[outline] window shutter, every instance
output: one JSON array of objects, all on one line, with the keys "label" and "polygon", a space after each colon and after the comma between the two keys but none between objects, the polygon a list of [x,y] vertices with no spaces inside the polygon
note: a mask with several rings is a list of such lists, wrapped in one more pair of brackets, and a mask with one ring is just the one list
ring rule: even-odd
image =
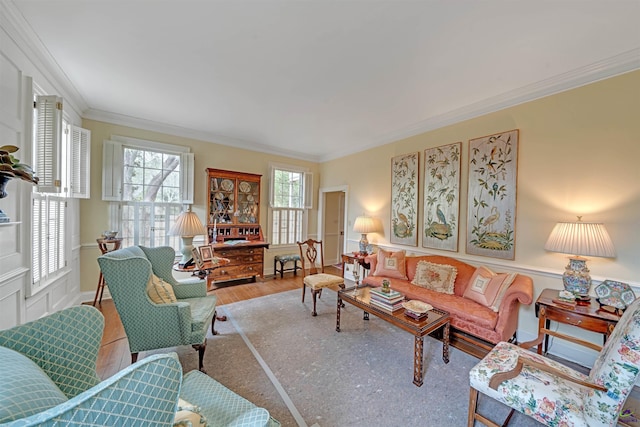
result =
[{"label": "window shutter", "polygon": [[304,186],[303,190],[304,192],[304,209],[313,209],[313,174],[309,172],[304,172]]},{"label": "window shutter", "polygon": [[122,197],[123,153],[122,143],[106,140],[103,143],[103,157],[102,180],[102,200],[107,201],[120,201]]},{"label": "window shutter", "polygon": [[35,140],[36,144],[35,172],[39,179],[37,192],[54,193],[61,193],[60,166],[60,146],[62,123],[62,98],[54,95],[36,96],[35,107],[37,115],[36,132],[36,136]]},{"label": "window shutter", "polygon": [[43,239],[42,224],[46,224],[46,218],[44,217],[43,202],[43,197],[35,193],[32,193],[33,216],[32,231],[32,262],[33,266],[32,271],[32,282],[35,288],[37,287],[42,279],[43,263],[43,250],[42,252]]},{"label": "window shutter", "polygon": [[193,204],[194,188],[194,153],[180,153],[180,187],[181,203],[186,204]]},{"label": "window shutter", "polygon": [[91,133],[89,130],[71,125],[70,129],[71,133],[71,145],[70,149],[71,153],[71,197],[86,199],[90,198],[90,151]]},{"label": "window shutter", "polygon": [[270,166],[270,172],[269,177],[270,175],[269,186],[269,207],[273,208],[274,206],[275,208],[275,199],[274,201],[275,193],[275,173],[276,169],[274,166]]}]

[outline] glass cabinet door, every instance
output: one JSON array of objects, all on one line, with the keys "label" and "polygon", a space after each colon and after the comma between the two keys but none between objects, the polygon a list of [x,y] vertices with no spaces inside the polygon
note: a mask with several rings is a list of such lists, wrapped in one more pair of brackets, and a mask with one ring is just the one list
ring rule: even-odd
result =
[{"label": "glass cabinet door", "polygon": [[212,223],[225,224],[233,222],[235,203],[235,180],[217,177],[211,177],[209,198],[210,208],[210,222]]},{"label": "glass cabinet door", "polygon": [[254,224],[258,222],[258,217],[259,187],[259,183],[255,182],[240,180],[238,184],[238,209],[236,213],[239,223],[247,223]]}]

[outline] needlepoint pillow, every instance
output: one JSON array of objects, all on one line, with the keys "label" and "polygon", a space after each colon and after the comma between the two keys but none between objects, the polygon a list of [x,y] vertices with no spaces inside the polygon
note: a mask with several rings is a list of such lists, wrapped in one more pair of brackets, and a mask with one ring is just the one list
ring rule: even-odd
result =
[{"label": "needlepoint pillow", "polygon": [[463,296],[491,309],[496,312],[498,311],[507,289],[515,279],[517,273],[496,273],[484,266],[480,266],[476,270],[471,278],[468,286]]},{"label": "needlepoint pillow", "polygon": [[190,403],[180,398],[179,398],[177,410],[174,419],[174,427],[205,427],[207,424],[206,418],[201,413],[201,408]]},{"label": "needlepoint pillow", "polygon": [[166,282],[152,273],[147,285],[146,289],[150,299],[157,304],[161,304],[177,302],[173,289],[172,285]]},{"label": "needlepoint pillow", "polygon": [[457,271],[456,267],[450,265],[433,263],[426,261],[419,261],[416,268],[416,273],[412,282],[412,284],[438,292],[448,294],[454,294],[454,289],[455,279],[457,275]]},{"label": "needlepoint pillow", "polygon": [[405,251],[390,252],[380,248],[377,255],[377,262],[375,271],[372,276],[382,276],[391,278],[395,278],[407,280],[405,260]]}]

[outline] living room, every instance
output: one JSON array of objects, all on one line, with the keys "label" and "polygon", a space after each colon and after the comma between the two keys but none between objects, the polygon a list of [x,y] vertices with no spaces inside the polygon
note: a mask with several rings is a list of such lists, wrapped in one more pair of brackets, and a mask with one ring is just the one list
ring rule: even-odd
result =
[{"label": "living room", "polygon": [[[409,254],[434,253],[454,257],[475,265],[485,265],[496,271],[516,272],[533,278],[535,300],[545,288],[562,289],[562,276],[568,255],[544,251],[545,241],[558,221],[573,221],[578,214],[587,222],[604,222],[618,253],[615,258],[589,258],[588,264],[595,285],[607,279],[628,283],[639,293],[640,253],[640,173],[635,160],[640,157],[640,125],[637,119],[640,108],[640,58],[637,39],[632,42],[634,49],[624,49],[560,76],[539,77],[541,83],[507,93],[497,92],[485,99],[417,126],[420,132],[399,132],[395,138],[385,135],[386,142],[323,161],[297,156],[276,154],[201,138],[199,134],[152,123],[118,116],[119,110],[109,118],[84,115],[75,97],[60,80],[59,70],[49,70],[46,59],[27,41],[15,4],[4,2],[0,5],[2,15],[1,52],[3,87],[12,94],[20,92],[21,85],[3,85],[24,75],[32,76],[44,91],[64,96],[71,122],[91,131],[91,160],[90,199],[70,199],[68,263],[67,272],[43,289],[30,292],[30,186],[13,181],[8,186],[9,197],[0,200],[0,208],[21,225],[0,228],[2,265],[0,269],[0,329],[5,329],[93,298],[99,272],[96,259],[99,254],[95,241],[109,226],[109,202],[102,200],[103,141],[111,139],[114,135],[188,147],[195,157],[193,210],[204,222],[206,209],[204,168],[215,168],[261,174],[266,185],[270,164],[277,163],[304,168],[314,174],[314,204],[308,215],[307,236],[316,237],[319,232],[319,193],[346,189],[346,252],[357,250],[360,234],[353,231],[353,220],[364,213],[379,219],[384,229],[367,237],[375,247],[393,250],[404,249]],[[419,186],[424,186],[424,150],[458,142],[462,142],[460,218],[461,222],[460,248],[455,252],[425,249],[421,237],[414,246],[391,244],[391,158],[416,151],[420,155]],[[465,250],[469,149],[469,140],[515,129],[519,131],[515,257],[509,260],[469,255]],[[597,353],[569,343],[555,342],[552,353],[589,367]],[[518,341],[527,341],[537,336],[538,322],[533,305],[520,307]],[[272,275],[273,256],[296,249],[271,247],[265,254],[265,276]],[[268,224],[268,191],[263,190],[261,224]],[[571,330],[576,336],[595,342],[602,340],[599,334]],[[13,124],[6,135],[20,135],[20,124]],[[30,150],[18,139],[19,152],[24,157]],[[630,11],[638,7],[628,3]]]}]

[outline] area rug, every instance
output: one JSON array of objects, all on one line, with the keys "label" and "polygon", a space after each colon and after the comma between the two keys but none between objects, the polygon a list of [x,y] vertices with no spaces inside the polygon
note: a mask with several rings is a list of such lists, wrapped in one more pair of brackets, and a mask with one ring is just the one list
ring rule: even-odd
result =
[{"label": "area rug", "polygon": [[[205,361],[208,374],[247,399],[266,409],[285,426],[393,426],[397,425],[466,426],[469,394],[468,372],[479,360],[452,347],[449,365],[442,361],[442,343],[429,337],[425,338],[425,367],[424,386],[416,387],[413,383],[413,336],[373,316],[367,321],[363,319],[362,311],[348,304],[341,314],[341,332],[336,332],[336,294],[326,291],[318,302],[318,317],[311,317],[312,301],[301,304],[300,291],[295,290],[222,306],[219,312],[228,316],[228,322],[215,322],[219,335],[209,337]],[[480,411],[496,420],[505,419],[509,409],[489,399],[480,397]],[[195,369],[197,363],[196,352],[180,349],[180,358],[185,370]],[[510,423],[519,426],[537,426],[536,421],[517,413]]]}]

